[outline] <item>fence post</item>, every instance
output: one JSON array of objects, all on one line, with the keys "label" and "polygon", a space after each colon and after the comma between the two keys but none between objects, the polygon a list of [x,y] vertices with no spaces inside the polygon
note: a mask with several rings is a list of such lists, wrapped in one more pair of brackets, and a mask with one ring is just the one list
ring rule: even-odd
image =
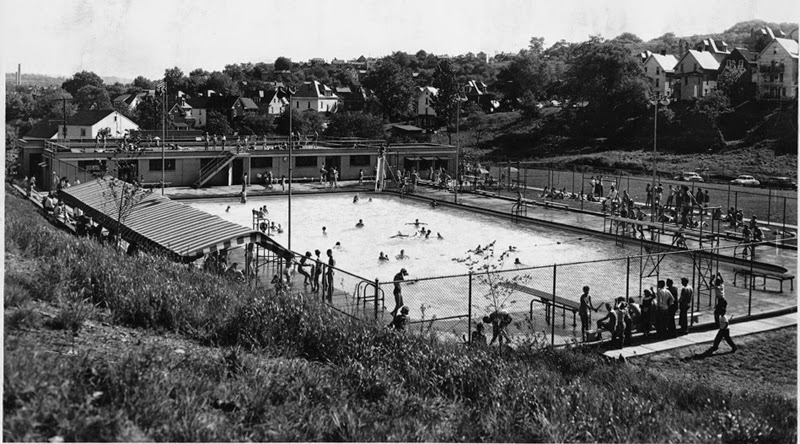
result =
[{"label": "fence post", "polygon": [[771,189],[772,188],[768,189],[768,208],[767,221],[769,224],[771,217],[770,219],[771,213]]},{"label": "fence post", "polygon": [[784,195],[783,202],[783,234],[780,238],[784,239],[786,235],[786,201],[787,199]]},{"label": "fence post", "polygon": [[[734,199],[735,197],[734,204],[734,209],[738,211],[738,191],[735,191],[734,194]],[[744,218],[743,221],[744,223]]]},{"label": "fence post", "polygon": [[378,308],[379,288],[379,280],[377,277],[375,280],[374,311],[374,318],[378,320]]},{"label": "fence post", "polygon": [[[585,181],[585,174],[582,168],[581,175],[581,194],[583,194],[583,192]],[[584,203],[584,199],[580,199],[581,210],[583,210]]]},{"label": "fence post", "polygon": [[469,278],[468,285],[468,314],[467,343],[471,345],[471,332],[472,310],[472,271],[469,271],[468,278]]},{"label": "fence post", "polygon": [[[751,244],[750,259],[749,287],[748,304],[748,316],[752,315],[751,314],[752,295],[753,291],[754,281],[755,279],[753,275],[754,256],[754,250],[753,252],[754,245]],[[747,248],[747,246],[744,247]]]},{"label": "fence post", "polygon": [[553,269],[553,299],[552,303],[551,330],[551,346],[554,346],[555,327],[556,321],[556,300],[555,302],[556,294],[556,280],[557,264],[554,264]]},{"label": "fence post", "polygon": [[526,167],[524,171],[524,185],[522,193],[523,193],[523,198],[526,198],[527,186],[527,174],[528,168]]},{"label": "fence post", "polygon": [[630,286],[630,256],[627,257],[626,272],[626,302],[627,304],[629,298],[630,298],[629,294]]},{"label": "fence post", "polygon": [[731,185],[729,181],[728,184],[727,200],[727,204],[726,207],[729,208],[730,208],[730,199]]}]

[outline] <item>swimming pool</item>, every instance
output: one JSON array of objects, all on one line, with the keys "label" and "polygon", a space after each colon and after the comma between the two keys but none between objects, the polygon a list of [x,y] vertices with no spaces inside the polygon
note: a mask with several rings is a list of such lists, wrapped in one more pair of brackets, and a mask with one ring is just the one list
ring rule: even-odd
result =
[{"label": "swimming pool", "polygon": [[[464,263],[453,260],[467,258],[469,250],[495,242],[496,256],[513,246],[515,250],[506,262],[505,268],[515,268],[513,259],[519,259],[524,266],[537,266],[623,256],[625,251],[604,240],[573,232],[526,224],[517,225],[505,219],[454,208],[432,208],[425,202],[376,194],[363,195],[358,203],[353,203],[353,195],[337,194],[293,197],[292,214],[292,250],[301,253],[318,249],[323,253],[340,241],[342,247],[334,250],[337,266],[367,279],[391,280],[401,267],[409,271],[409,279],[467,273],[468,269]],[[284,227],[284,233],[275,233],[273,238],[285,247],[288,243],[288,212],[285,195],[281,198],[269,197],[249,199],[247,204],[224,202],[190,202],[191,206],[247,227],[252,227],[252,210],[266,204],[269,211],[268,219]],[[432,231],[429,237],[421,236],[414,223],[418,219],[421,227]],[[390,257],[389,261],[378,261],[381,251]],[[396,259],[402,250],[408,259]],[[355,227],[359,220],[363,220],[363,228]],[[394,237],[399,231],[409,237]]]}]

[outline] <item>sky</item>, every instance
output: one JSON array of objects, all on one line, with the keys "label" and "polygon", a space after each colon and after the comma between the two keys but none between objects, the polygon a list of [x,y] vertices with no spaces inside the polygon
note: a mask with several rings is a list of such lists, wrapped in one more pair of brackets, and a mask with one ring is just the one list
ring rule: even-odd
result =
[{"label": "sky", "polygon": [[645,41],[671,31],[678,36],[720,32],[743,20],[761,19],[773,22],[798,22],[800,3],[796,0],[675,0],[659,2],[636,0],[494,0],[488,1],[416,0],[281,0],[0,0],[2,50],[0,55],[4,72],[15,72],[20,62],[23,72],[67,76],[86,69],[101,75],[132,79],[140,74],[152,79],[162,77],[165,69],[176,65],[186,73],[194,69],[222,70],[226,64],[248,62],[272,62],[280,55],[299,62],[315,57],[349,59],[362,55],[380,57],[399,50],[413,54],[422,49],[430,53],[447,54],[514,52],[526,47],[532,36],[544,37],[546,47],[562,39],[575,43],[597,34],[610,39],[624,32],[633,32]]}]

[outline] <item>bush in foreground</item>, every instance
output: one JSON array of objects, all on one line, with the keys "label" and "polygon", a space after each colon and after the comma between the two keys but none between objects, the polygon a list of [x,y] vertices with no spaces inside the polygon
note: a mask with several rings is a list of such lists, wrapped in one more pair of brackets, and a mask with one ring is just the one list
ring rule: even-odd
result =
[{"label": "bush in foreground", "polygon": [[[499,355],[495,350],[468,348],[422,336],[404,335],[335,314],[316,301],[290,295],[275,295],[222,280],[154,256],[130,258],[110,248],[54,230],[16,197],[6,194],[6,262],[25,262],[27,267],[7,267],[6,288],[14,288],[13,305],[32,299],[58,305],[66,320],[87,320],[102,314],[116,323],[150,332],[173,332],[211,347],[208,353],[180,356],[161,346],[129,347],[110,359],[93,350],[69,357],[6,344],[4,398],[4,440],[46,440],[58,436],[66,440],[240,441],[244,440],[325,441],[704,441],[786,442],[796,440],[796,406],[793,400],[745,391],[723,391],[688,380],[669,381],[646,370],[608,362],[585,350],[527,348]],[[26,313],[15,316],[15,324],[22,326]],[[99,308],[81,312],[84,303]]]}]

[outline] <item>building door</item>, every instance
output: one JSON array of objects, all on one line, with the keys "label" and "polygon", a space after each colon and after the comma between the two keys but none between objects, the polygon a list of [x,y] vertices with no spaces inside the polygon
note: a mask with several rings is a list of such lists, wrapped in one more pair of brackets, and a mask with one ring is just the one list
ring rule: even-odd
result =
[{"label": "building door", "polygon": [[232,164],[233,168],[233,184],[238,185],[242,183],[242,176],[244,172],[244,164],[242,158],[238,158],[233,160]]},{"label": "building door", "polygon": [[326,156],[325,159],[325,167],[328,171],[332,167],[333,167],[337,168],[335,169],[340,172],[340,178],[341,176],[341,156]]},{"label": "building door", "polygon": [[139,179],[138,172],[138,160],[118,160],[117,165],[117,178],[122,181],[132,183]]},{"label": "building door", "polygon": [[27,176],[36,178],[36,182],[41,188],[44,183],[44,174],[45,168],[39,165],[43,162],[43,155],[40,153],[32,153],[29,158]]}]

